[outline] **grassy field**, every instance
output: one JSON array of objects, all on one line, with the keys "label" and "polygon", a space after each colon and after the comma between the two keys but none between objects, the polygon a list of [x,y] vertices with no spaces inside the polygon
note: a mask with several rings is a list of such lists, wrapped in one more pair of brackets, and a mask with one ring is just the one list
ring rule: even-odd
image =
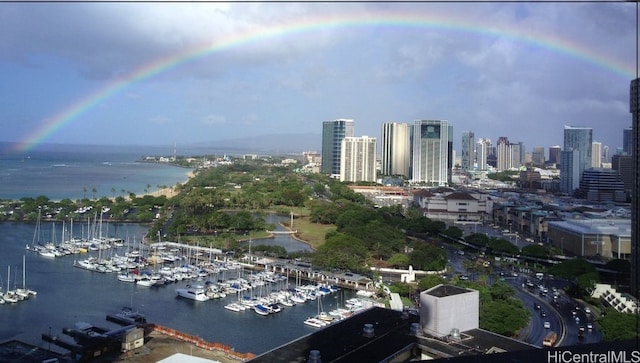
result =
[{"label": "grassy field", "polygon": [[315,249],[319,246],[324,243],[326,233],[329,231],[333,231],[337,228],[333,225],[326,225],[314,223],[310,222],[309,217],[307,216],[302,216],[295,219],[294,222],[294,229],[298,231],[297,238],[301,239],[308,243]]}]

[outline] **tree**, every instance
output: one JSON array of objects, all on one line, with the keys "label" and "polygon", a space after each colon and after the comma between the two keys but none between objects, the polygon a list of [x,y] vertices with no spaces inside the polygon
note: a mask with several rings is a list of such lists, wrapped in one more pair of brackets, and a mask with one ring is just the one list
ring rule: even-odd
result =
[{"label": "tree", "polygon": [[387,260],[387,264],[396,268],[408,268],[409,264],[409,258],[410,257],[405,254],[401,253],[397,253],[393,255]]},{"label": "tree", "polygon": [[425,276],[419,280],[418,286],[421,291],[427,290],[440,284],[444,284],[447,282],[444,278],[439,275],[434,274],[430,274]]},{"label": "tree", "polygon": [[621,313],[612,308],[606,308],[603,317],[599,318],[598,323],[601,327],[604,334],[604,340],[608,341],[627,340],[640,338],[640,333],[636,328],[640,322],[638,315]]},{"label": "tree", "polygon": [[463,234],[463,231],[459,228],[455,226],[450,226],[452,227],[447,228],[443,233],[448,236],[454,239],[458,239],[462,238]]}]

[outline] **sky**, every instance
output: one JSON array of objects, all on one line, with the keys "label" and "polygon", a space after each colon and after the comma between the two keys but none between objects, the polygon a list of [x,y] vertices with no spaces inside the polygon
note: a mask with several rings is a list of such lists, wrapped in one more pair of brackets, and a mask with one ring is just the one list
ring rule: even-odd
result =
[{"label": "sky", "polygon": [[422,119],[446,119],[454,126],[454,148],[459,150],[463,130],[494,141],[503,135],[513,142],[523,142],[529,152],[534,146],[562,145],[564,125],[593,127],[593,138],[614,150],[622,145],[622,129],[631,126],[629,107],[629,83],[636,75],[636,3],[542,3],[538,2],[426,3],[287,3],[251,2],[180,3],[0,2],[0,141],[13,142],[24,151],[44,143],[132,145],[214,144],[218,140],[278,134],[317,133],[319,146],[323,121],[345,118],[355,120],[355,136],[380,137],[383,122],[410,122]]}]

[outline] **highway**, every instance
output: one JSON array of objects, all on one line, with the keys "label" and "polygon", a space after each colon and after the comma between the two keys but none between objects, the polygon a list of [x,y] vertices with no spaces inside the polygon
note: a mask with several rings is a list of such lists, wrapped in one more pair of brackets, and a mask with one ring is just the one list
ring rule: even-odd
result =
[{"label": "highway", "polygon": [[[511,269],[501,268],[499,263],[492,261],[494,275],[488,279],[490,283],[499,277],[514,288],[516,297],[522,301],[531,314],[529,323],[520,333],[518,338],[533,345],[542,347],[542,341],[549,331],[555,331],[559,335],[557,346],[569,346],[592,343],[601,342],[603,338],[602,334],[595,325],[595,317],[585,312],[585,307],[565,294],[563,290],[570,285],[564,280],[544,278],[540,280],[535,276],[535,272],[527,273],[515,271],[516,277]],[[443,243],[443,248],[447,254],[450,267],[454,274],[467,277],[471,280],[476,280],[476,274],[466,271],[463,262],[466,260],[470,261],[474,258],[472,253],[468,252],[461,254],[455,247]],[[584,330],[583,337],[579,338],[579,330],[581,326]],[[592,329],[587,328],[588,322],[593,325]],[[547,289],[547,293],[543,293],[541,287]],[[545,322],[550,324],[549,328],[544,327]]]}]

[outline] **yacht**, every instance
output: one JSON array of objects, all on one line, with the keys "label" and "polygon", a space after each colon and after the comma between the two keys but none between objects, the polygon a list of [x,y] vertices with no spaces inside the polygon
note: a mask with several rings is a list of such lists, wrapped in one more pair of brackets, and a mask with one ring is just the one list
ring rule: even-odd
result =
[{"label": "yacht", "polygon": [[321,320],[315,317],[308,317],[304,322],[305,325],[311,326],[317,328],[321,328],[327,325],[328,323]]},{"label": "yacht", "polygon": [[203,286],[199,285],[193,286],[187,285],[187,288],[179,288],[175,290],[178,296],[198,301],[206,301],[210,299],[207,295],[205,290]]}]

